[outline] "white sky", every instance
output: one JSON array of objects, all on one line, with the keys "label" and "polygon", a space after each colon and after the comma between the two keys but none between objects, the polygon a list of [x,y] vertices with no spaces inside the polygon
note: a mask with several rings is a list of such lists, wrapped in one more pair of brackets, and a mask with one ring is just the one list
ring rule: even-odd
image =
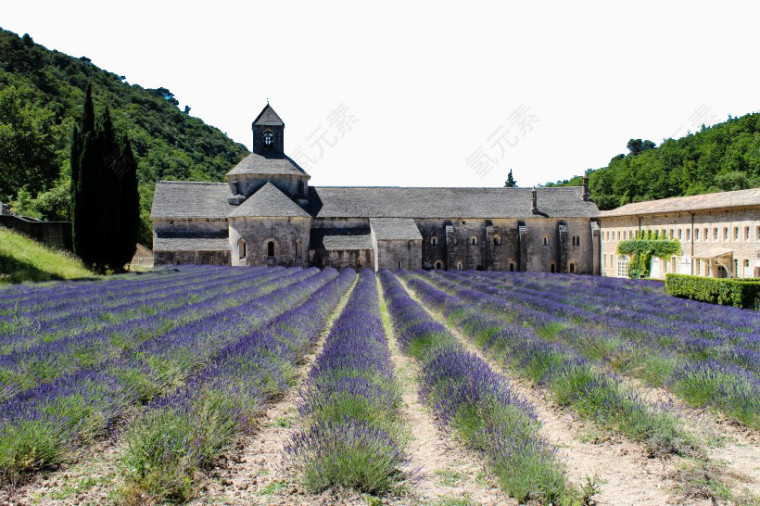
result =
[{"label": "white sky", "polygon": [[[316,185],[501,186],[511,167],[520,187],[572,177],[588,168],[604,167],[615,154],[624,153],[629,138],[645,138],[660,144],[667,137],[679,137],[706,125],[760,110],[757,24],[760,13],[759,2],[636,1],[478,2],[287,2],[166,2],[36,1],[6,3],[0,15],[0,27],[20,34],[29,33],[37,43],[77,57],[85,55],[97,65],[146,88],[167,87],[195,115],[251,148],[250,123],[269,99],[286,124],[285,149],[309,171]],[[338,122],[327,119],[336,110],[345,111]]]}]

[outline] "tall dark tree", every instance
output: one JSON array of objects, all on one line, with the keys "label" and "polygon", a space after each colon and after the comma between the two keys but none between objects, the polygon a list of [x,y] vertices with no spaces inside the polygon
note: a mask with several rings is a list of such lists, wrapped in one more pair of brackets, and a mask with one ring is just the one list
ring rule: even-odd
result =
[{"label": "tall dark tree", "polygon": [[71,152],[74,249],[84,262],[99,270],[120,271],[133,255],[136,246],[139,216],[139,200],[136,171],[137,166],[129,140],[126,135],[118,139],[108,107],[98,122],[95,118],[91,88],[88,86],[81,125],[74,129]]},{"label": "tall dark tree", "polygon": [[513,172],[510,168],[507,179],[505,183],[504,187],[517,187],[517,185],[516,181],[513,176]]}]

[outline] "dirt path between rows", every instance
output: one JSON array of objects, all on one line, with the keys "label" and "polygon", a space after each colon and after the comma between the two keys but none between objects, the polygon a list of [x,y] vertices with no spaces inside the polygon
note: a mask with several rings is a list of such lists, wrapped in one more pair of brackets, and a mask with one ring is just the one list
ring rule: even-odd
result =
[{"label": "dirt path between rows", "polygon": [[[409,461],[403,469],[409,478],[403,487],[408,495],[398,502],[413,504],[450,503],[467,500],[481,505],[518,504],[500,491],[495,478],[484,466],[482,457],[476,454],[454,439],[438,425],[430,409],[421,402],[418,392],[420,371],[415,360],[401,353],[384,301],[380,306],[383,310],[385,329],[397,378],[402,390],[402,415],[411,432],[411,439],[407,447]],[[378,290],[384,300],[382,288],[378,282]]]},{"label": "dirt path between rows", "polygon": [[319,495],[310,494],[301,486],[283,454],[283,448],[298,429],[298,404],[301,397],[300,388],[321,351],[334,322],[342,312],[358,280],[358,275],[354,283],[342,298],[330,317],[312,352],[302,358],[295,376],[298,387],[294,386],[287,391],[283,398],[271,404],[260,420],[260,429],[253,435],[240,438],[232,451],[228,452],[227,459],[212,471],[210,480],[192,504],[218,504],[317,505],[340,504],[367,504],[363,494],[347,490],[329,490]]},{"label": "dirt path between rows", "polygon": [[[675,496],[670,492],[676,484],[670,477],[676,471],[678,459],[649,458],[648,453],[643,446],[601,431],[592,423],[579,419],[570,411],[559,406],[549,399],[547,392],[533,387],[529,381],[518,379],[505,368],[484,354],[456,329],[447,325],[466,350],[479,357],[506,378],[511,389],[519,396],[532,404],[541,424],[540,434],[557,448],[560,459],[566,464],[566,473],[569,479],[580,488],[590,478],[596,480],[600,490],[593,498],[599,505],[683,504],[687,501],[683,498]],[[446,324],[445,318],[422,303],[413,290],[400,280],[407,291],[428,313],[442,323]],[[691,504],[708,504],[704,501],[698,501]]]},{"label": "dirt path between rows", "polygon": [[621,379],[649,402],[665,404],[679,419],[689,431],[696,434],[707,443],[708,457],[717,464],[716,469],[723,481],[738,495],[745,493],[760,497],[760,431],[754,430],[711,410],[692,408],[674,394],[663,388],[652,387],[637,379],[626,376]]}]

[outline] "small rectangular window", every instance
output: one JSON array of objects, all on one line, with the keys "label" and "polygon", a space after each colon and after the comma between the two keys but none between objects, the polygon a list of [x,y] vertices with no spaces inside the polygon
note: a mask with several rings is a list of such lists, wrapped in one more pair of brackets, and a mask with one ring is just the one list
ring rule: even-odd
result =
[{"label": "small rectangular window", "polygon": [[748,227],[745,227],[745,240],[749,240],[750,238],[750,227],[746,226]]},{"label": "small rectangular window", "polygon": [[717,241],[719,237],[718,228],[716,227],[714,227],[713,232],[713,239]]},{"label": "small rectangular window", "polygon": [[734,227],[734,240],[738,240],[739,236],[739,227]]},{"label": "small rectangular window", "polygon": [[678,229],[678,238],[679,240],[682,239],[683,230],[682,229]]},{"label": "small rectangular window", "polygon": [[723,235],[723,239],[724,241],[728,241],[729,237],[729,231],[728,227],[724,227]]},{"label": "small rectangular window", "polygon": [[756,229],[756,240],[759,241],[760,241],[760,227],[759,225]]},{"label": "small rectangular window", "polygon": [[669,232],[669,239],[673,239],[674,235],[674,233],[673,229],[670,229]]},{"label": "small rectangular window", "polygon": [[686,228],[686,240],[689,241],[690,239],[691,229]]},{"label": "small rectangular window", "polygon": [[695,241],[698,241],[699,239],[699,229],[695,229],[694,234]]},{"label": "small rectangular window", "polygon": [[703,237],[706,242],[709,238],[708,232],[708,228],[706,226],[703,230]]}]

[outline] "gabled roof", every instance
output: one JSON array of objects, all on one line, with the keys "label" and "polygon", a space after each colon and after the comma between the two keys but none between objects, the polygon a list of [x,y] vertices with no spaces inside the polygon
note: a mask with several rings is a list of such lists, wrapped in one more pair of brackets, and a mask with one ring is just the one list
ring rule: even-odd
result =
[{"label": "gabled roof", "polygon": [[260,175],[264,176],[281,175],[309,176],[294,160],[286,156],[278,157],[267,157],[253,153],[244,158],[231,170],[227,174],[227,176],[246,175]]},{"label": "gabled roof", "polygon": [[273,126],[284,126],[284,122],[268,103],[262,110],[253,122],[254,125]]},{"label": "gabled roof", "polygon": [[422,236],[414,220],[410,218],[370,218],[370,226],[377,240],[421,240]]},{"label": "gabled roof", "polygon": [[272,184],[269,180],[265,185],[258,190],[244,202],[228,214],[228,217],[299,217],[310,218],[310,215]]},{"label": "gabled roof", "polygon": [[310,212],[314,217],[327,218],[359,217],[380,218],[432,218],[449,219],[456,218],[487,219],[506,218],[579,217],[588,218],[597,216],[599,211],[594,203],[582,199],[583,187],[566,187],[536,188],[539,215],[531,213],[531,188],[446,188],[438,187],[422,188],[388,187],[310,187]]},{"label": "gabled roof", "polygon": [[700,211],[712,209],[719,209],[737,207],[760,206],[760,188],[751,189],[672,198],[627,204],[616,209],[600,212],[600,217],[612,217],[634,215],[666,213]]},{"label": "gabled roof", "polygon": [[165,181],[160,181],[156,185],[150,218],[157,219],[196,218],[217,219],[224,219],[233,207],[227,203],[227,198],[232,196],[228,184],[220,183]]}]

